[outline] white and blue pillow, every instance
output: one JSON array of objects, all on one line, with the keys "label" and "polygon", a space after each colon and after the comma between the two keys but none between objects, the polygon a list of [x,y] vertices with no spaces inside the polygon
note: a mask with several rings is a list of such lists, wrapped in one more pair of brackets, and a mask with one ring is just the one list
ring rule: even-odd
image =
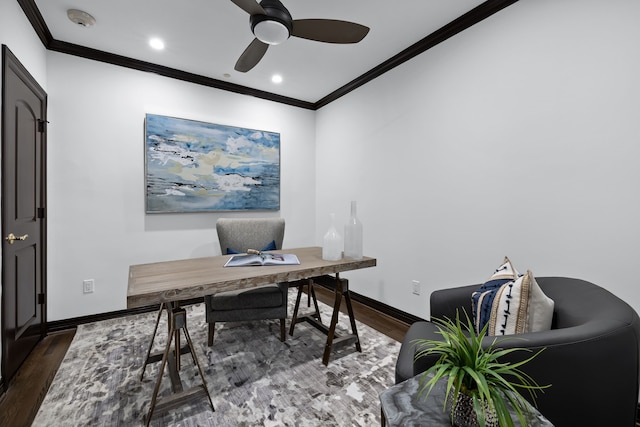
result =
[{"label": "white and blue pillow", "polygon": [[546,296],[536,281],[531,270],[524,275],[520,275],[506,256],[504,262],[481,288],[472,294],[472,304],[474,316],[474,325],[479,332],[488,322],[487,336],[504,335],[550,330],[553,315],[554,301]]},{"label": "white and blue pillow", "polygon": [[494,300],[497,293],[503,285],[517,279],[519,274],[508,258],[509,257],[505,257],[503,263],[496,269],[494,273],[477,291],[472,294],[472,311],[474,325],[477,333],[481,331],[491,318],[492,309]]}]

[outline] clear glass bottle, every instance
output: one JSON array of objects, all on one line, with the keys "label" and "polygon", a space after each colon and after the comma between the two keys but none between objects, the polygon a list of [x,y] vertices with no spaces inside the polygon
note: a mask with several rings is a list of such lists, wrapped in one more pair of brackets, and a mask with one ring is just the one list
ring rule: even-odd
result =
[{"label": "clear glass bottle", "polygon": [[344,236],[345,234],[344,247],[344,257],[357,260],[361,260],[363,256],[363,226],[357,216],[357,212],[356,201],[351,201],[351,214],[348,222],[345,226]]},{"label": "clear glass bottle", "polygon": [[330,213],[331,221],[331,225],[329,229],[324,236],[323,241],[322,253],[322,257],[324,260],[335,261],[342,259],[342,238],[335,228],[335,213]]}]

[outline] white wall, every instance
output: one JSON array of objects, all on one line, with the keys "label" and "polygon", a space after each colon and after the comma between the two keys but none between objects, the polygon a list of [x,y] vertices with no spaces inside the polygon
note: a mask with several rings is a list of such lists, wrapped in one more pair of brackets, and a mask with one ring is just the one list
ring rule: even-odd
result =
[{"label": "white wall", "polygon": [[[433,289],[483,282],[507,254],[522,272],[529,268],[537,276],[561,275],[586,279],[613,291],[640,312],[637,271],[640,207],[640,141],[640,52],[638,48],[640,3],[633,0],[522,0],[317,112],[316,134],[317,196],[317,240],[328,226],[328,212],[336,211],[340,225],[347,220],[349,201],[355,198],[364,228],[364,253],[378,258],[378,268],[350,273],[352,290],[424,318],[429,316],[428,297]],[[422,296],[411,295],[411,279],[422,282]]]},{"label": "white wall", "polygon": [[[315,112],[249,97],[49,51],[47,60],[49,89],[48,215],[49,239],[48,266],[48,321],[125,309],[128,269],[133,264],[220,254],[214,222],[221,216],[280,216],[286,219],[285,245],[292,247],[314,244],[315,210]],[[222,124],[279,132],[281,136],[281,212],[165,214],[145,214],[144,196],[144,113],[152,113]],[[82,294],[82,279],[95,279],[95,294]]]},{"label": "white wall", "polygon": [[17,1],[13,0],[0,0],[0,44],[7,45],[12,52],[19,60],[42,87],[46,90],[47,86],[46,73],[46,50],[27,19]]}]

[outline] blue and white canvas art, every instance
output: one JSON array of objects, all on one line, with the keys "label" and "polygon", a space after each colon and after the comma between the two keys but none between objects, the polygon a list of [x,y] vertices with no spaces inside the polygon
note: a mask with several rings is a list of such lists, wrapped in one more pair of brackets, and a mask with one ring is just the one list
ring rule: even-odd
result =
[{"label": "blue and white canvas art", "polygon": [[147,114],[145,132],[146,178],[146,209],[147,213],[176,212],[274,210],[280,210],[280,133],[248,129],[177,118]]}]

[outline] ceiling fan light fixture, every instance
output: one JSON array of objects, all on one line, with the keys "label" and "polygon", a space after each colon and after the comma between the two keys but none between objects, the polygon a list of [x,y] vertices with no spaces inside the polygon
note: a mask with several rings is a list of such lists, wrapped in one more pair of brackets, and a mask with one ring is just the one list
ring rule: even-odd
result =
[{"label": "ceiling fan light fixture", "polygon": [[366,26],[352,22],[332,19],[304,19],[294,20],[286,7],[278,0],[261,0],[258,4],[256,0],[230,0],[249,14],[251,30],[255,37],[239,57],[233,69],[243,73],[249,71],[260,62],[270,45],[276,45],[285,41],[291,36],[320,42],[340,44],[359,43],[370,30]]},{"label": "ceiling fan light fixture", "polygon": [[277,45],[287,40],[290,35],[290,29],[282,23],[278,21],[270,19],[264,19],[254,24],[252,29],[255,36],[262,42],[272,45]]}]

